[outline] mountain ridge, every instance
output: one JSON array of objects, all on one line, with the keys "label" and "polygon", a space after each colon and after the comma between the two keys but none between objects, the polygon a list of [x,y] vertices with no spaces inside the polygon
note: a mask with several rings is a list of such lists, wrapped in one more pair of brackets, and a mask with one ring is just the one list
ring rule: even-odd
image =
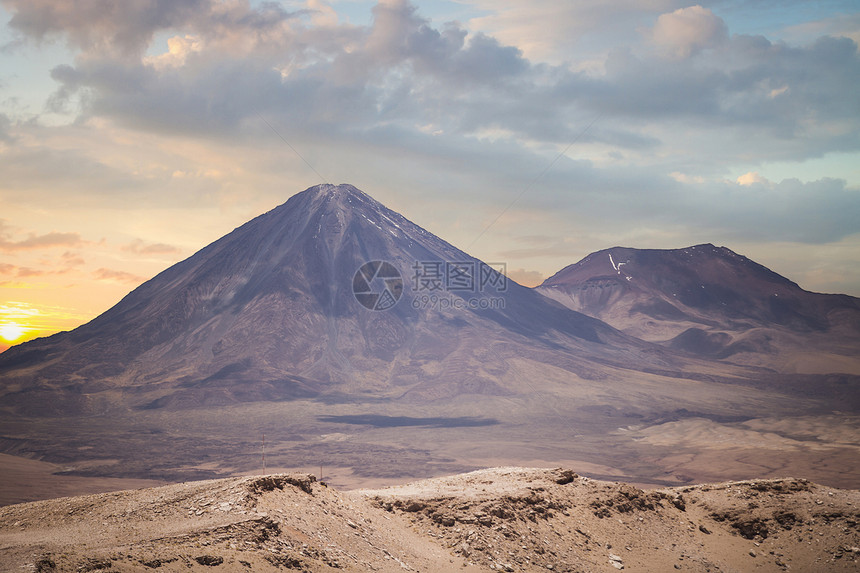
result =
[{"label": "mountain ridge", "polygon": [[[703,244],[680,249],[637,249],[617,247],[596,252],[561,270],[535,289],[571,308],[603,320],[629,334],[697,355],[744,361],[779,369],[786,351],[801,351],[811,337],[818,350],[824,351],[828,345],[838,349],[842,356],[856,356],[860,337],[860,299],[846,295],[813,293],[758,263],[725,247]],[[857,374],[860,364],[855,364],[850,371]]]}]

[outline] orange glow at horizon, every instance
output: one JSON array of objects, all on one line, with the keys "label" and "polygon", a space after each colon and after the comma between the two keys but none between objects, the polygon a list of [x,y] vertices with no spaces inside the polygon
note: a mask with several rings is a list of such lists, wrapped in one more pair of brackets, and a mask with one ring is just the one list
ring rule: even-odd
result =
[{"label": "orange glow at horizon", "polygon": [[23,338],[27,334],[30,329],[13,322],[8,322],[0,324],[0,337],[7,342],[14,343]]},{"label": "orange glow at horizon", "polygon": [[73,329],[86,321],[85,317],[59,307],[36,305],[25,302],[10,301],[5,303],[0,303],[0,353],[11,346],[25,342],[39,337],[48,336],[60,331]]}]

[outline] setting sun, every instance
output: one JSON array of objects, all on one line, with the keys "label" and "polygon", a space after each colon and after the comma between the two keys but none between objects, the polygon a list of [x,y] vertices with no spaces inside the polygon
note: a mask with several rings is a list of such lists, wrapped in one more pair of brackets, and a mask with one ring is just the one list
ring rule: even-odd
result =
[{"label": "setting sun", "polygon": [[15,323],[11,323],[0,324],[0,338],[8,342],[14,342],[26,335],[27,329]]}]

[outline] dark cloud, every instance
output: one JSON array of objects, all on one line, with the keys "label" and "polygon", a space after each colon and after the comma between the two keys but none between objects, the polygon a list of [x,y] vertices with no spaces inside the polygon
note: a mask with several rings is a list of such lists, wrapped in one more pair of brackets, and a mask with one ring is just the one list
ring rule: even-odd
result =
[{"label": "dark cloud", "polygon": [[[110,117],[136,129],[234,138],[261,113],[289,131],[331,137],[369,137],[382,125],[400,125],[417,142],[425,142],[427,133],[469,136],[498,132],[505,136],[557,144],[572,141],[591,117],[602,116],[587,140],[630,150],[680,144],[665,136],[665,127],[696,128],[699,132],[732,130],[739,147],[720,146],[727,160],[747,156],[752,150],[743,143],[773,140],[769,159],[794,159],[860,148],[860,102],[852,95],[860,92],[860,55],[851,39],[824,37],[807,47],[791,47],[759,37],[726,35],[723,22],[707,10],[695,12],[693,25],[711,30],[705,45],[687,33],[683,10],[669,14],[675,28],[665,26],[659,37],[685,47],[680,58],[620,48],[608,55],[604,76],[570,71],[566,68],[528,62],[519,49],[480,33],[471,35],[456,23],[435,28],[405,1],[376,5],[372,25],[366,28],[342,26],[318,29],[296,24],[294,15],[271,5],[256,10],[246,6],[193,2],[203,12],[187,23],[182,7],[168,10],[157,3],[145,29],[182,25],[201,34],[200,46],[170,65],[158,66],[150,59],[127,60],[94,55],[51,71],[59,87],[48,104],[55,109],[66,109],[72,98],[83,95],[86,115]],[[749,138],[739,131],[745,130],[768,130]],[[249,44],[241,35],[254,30]],[[107,19],[121,29],[124,23]]]},{"label": "dark cloud", "polygon": [[627,116],[642,124],[660,121],[692,121],[706,124],[766,127],[779,137],[806,136],[810,128],[804,126],[814,119],[816,123],[832,120],[847,121],[854,125],[860,122],[860,101],[851,95],[860,90],[860,55],[854,42],[847,38],[822,38],[811,47],[795,48],[771,43],[763,37],[734,37],[723,49],[678,62],[634,56],[629,50],[615,50],[606,61],[606,76],[599,78],[581,76],[570,78],[562,91],[572,97],[582,97],[589,105],[615,115]]},{"label": "dark cloud", "polygon": [[66,1],[44,0],[2,0],[3,6],[13,14],[8,26],[27,36],[40,40],[53,36],[65,36],[70,44],[85,51],[109,51],[130,55],[139,54],[146,48],[155,33],[160,30],[180,27],[194,21],[200,15],[212,11],[214,4],[209,0],[125,0],[119,3],[108,0],[80,0]]},{"label": "dark cloud", "polygon": [[256,50],[282,49],[281,39],[284,23],[309,13],[307,10],[287,11],[278,2],[264,2],[254,7],[247,1],[228,2],[216,0],[124,0],[120,3],[109,0],[0,0],[6,9],[14,14],[7,25],[24,37],[41,41],[54,37],[64,37],[70,46],[92,57],[115,57],[130,61],[139,58],[147,49],[157,33],[183,30],[209,39],[213,45],[232,48],[242,44],[246,50],[250,47]]}]

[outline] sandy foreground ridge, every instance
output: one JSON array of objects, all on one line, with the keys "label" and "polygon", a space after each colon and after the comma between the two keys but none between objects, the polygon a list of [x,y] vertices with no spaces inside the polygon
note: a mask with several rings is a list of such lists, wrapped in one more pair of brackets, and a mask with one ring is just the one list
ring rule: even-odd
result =
[{"label": "sandy foreground ridge", "polygon": [[0,570],[5,571],[396,571],[433,572],[456,571],[547,571],[566,572],[609,571],[860,571],[860,492],[826,487],[801,479],[754,480],[651,490],[581,477],[568,469],[495,468],[376,490],[336,491],[307,474],[282,474],[221,479],[18,504],[0,508]]}]

